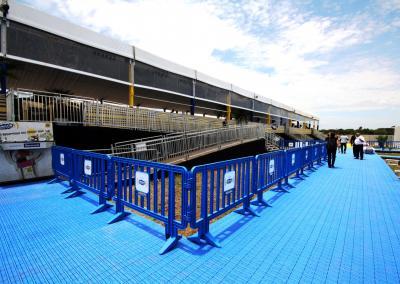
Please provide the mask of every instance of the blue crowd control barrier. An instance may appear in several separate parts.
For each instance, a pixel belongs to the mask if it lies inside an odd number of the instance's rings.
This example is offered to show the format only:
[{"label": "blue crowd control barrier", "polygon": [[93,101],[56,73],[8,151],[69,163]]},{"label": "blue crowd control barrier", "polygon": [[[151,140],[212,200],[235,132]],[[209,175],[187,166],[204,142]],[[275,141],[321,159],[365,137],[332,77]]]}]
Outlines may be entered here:
[{"label": "blue crowd control barrier", "polygon": [[75,150],[73,153],[73,174],[72,185],[75,192],[68,197],[72,197],[80,194],[79,188],[88,189],[99,196],[99,207],[91,213],[91,214],[102,212],[112,205],[107,204],[106,200],[111,198],[114,194],[115,186],[115,177],[113,164],[110,157],[106,155],[91,152]]},{"label": "blue crowd control barrier", "polygon": [[302,148],[296,148],[292,149],[289,149],[285,151],[286,155],[285,156],[285,164],[286,168],[285,175],[285,185],[292,187],[289,183],[288,179],[291,175],[296,174],[296,177],[301,178],[300,173],[303,167],[304,161],[303,163],[304,149]]},{"label": "blue crowd control barrier", "polygon": [[300,170],[300,174],[306,176],[308,176],[304,174],[304,170],[307,166],[308,169],[310,169],[313,167],[313,163],[312,156],[313,146],[306,146],[308,147],[304,147],[302,153],[302,158],[303,164],[302,162],[302,167]]},{"label": "blue crowd control barrier", "polygon": [[[253,195],[251,188],[253,180],[253,170],[255,166],[255,161],[254,156],[236,159],[204,165],[196,166],[191,170],[192,182],[192,190],[190,195],[191,215],[191,227],[198,230],[197,236],[188,239],[198,244],[204,242],[216,247],[220,247],[218,241],[213,237],[209,231],[210,221],[237,206],[243,203],[243,208],[235,212],[257,216],[250,206],[250,200]],[[198,195],[202,196],[199,201],[197,199]],[[199,204],[200,212],[196,211]]]},{"label": "blue crowd control barrier", "polygon": [[74,149],[58,146],[53,146],[52,149],[52,165],[55,177],[54,181],[65,179],[69,181],[72,179],[73,173],[73,157],[72,157]]},{"label": "blue crowd control barrier", "polygon": [[278,189],[282,189],[282,179],[284,179],[286,175],[285,172],[285,151],[276,151],[268,153],[263,154],[255,156],[255,167],[254,176],[255,180],[253,188],[253,192],[257,194],[257,198],[252,204],[260,206],[269,206],[267,202],[263,198],[263,192],[267,189],[275,184],[278,184]]},{"label": "blue crowd control barrier", "polygon": [[73,192],[69,197],[75,196],[80,193],[80,188],[90,190],[99,196],[99,206],[93,213],[100,212],[108,208],[107,199],[113,198],[115,202],[116,216],[108,223],[113,223],[123,219],[129,214],[124,208],[129,208],[159,221],[165,225],[165,235],[167,240],[161,249],[160,254],[165,253],[175,247],[181,237],[177,231],[187,229],[189,224],[193,228],[198,230],[197,236],[188,238],[193,242],[204,243],[219,247],[219,243],[210,232],[210,221],[238,206],[244,206],[236,213],[257,215],[251,208],[250,201],[256,194],[256,198],[252,204],[268,206],[267,202],[263,199],[263,192],[275,184],[278,190],[287,191],[282,184],[293,187],[288,181],[289,177],[295,174],[299,179],[305,167],[312,168],[315,162],[321,163],[326,157],[326,143],[317,143],[304,147],[267,153],[251,157],[242,158],[198,166],[189,171],[184,167],[174,165],[117,157],[111,157],[107,155],[56,146],[52,148],[52,164],[57,180],[65,179],[69,180],[71,187],[64,192]]},{"label": "blue crowd control barrier", "polygon": [[[159,252],[162,254],[174,248],[181,237],[178,234],[178,229],[186,229],[188,221],[188,192],[191,186],[188,180],[188,172],[185,167],[167,164],[125,158],[113,157],[112,160],[115,166],[117,181],[117,193],[114,199],[116,202],[116,210],[117,216],[108,223],[114,223],[126,217],[129,213],[125,211],[125,206],[164,223],[165,227],[165,234],[167,241]],[[180,209],[179,216],[177,213],[177,209]]]},{"label": "blue crowd control barrier", "polygon": [[322,143],[321,144],[321,159],[325,161],[327,160],[327,144],[328,143],[324,142]]}]

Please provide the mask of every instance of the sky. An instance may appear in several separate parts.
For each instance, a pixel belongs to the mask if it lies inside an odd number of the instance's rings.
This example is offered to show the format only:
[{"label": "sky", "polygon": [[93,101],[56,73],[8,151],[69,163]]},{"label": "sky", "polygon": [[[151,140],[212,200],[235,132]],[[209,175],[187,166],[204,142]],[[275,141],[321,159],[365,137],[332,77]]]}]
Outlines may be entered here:
[{"label": "sky", "polygon": [[246,1],[210,0],[84,0],[18,0],[35,8],[98,32],[144,49],[164,58],[207,74],[240,87],[292,106],[303,111],[316,115],[320,118],[320,128],[374,128],[400,125],[400,0],[350,0],[344,1],[306,0],[288,1],[250,0]]}]

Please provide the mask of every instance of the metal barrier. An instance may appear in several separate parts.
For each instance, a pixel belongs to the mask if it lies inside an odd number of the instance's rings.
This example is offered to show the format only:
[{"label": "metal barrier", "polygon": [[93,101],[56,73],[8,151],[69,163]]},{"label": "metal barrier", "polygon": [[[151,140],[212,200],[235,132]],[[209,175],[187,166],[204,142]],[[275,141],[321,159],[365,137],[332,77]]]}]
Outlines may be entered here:
[{"label": "metal barrier", "polygon": [[214,129],[205,131],[188,133],[169,136],[158,137],[154,139],[150,138],[148,140],[120,142],[114,145],[110,151],[115,155],[124,157],[144,159],[152,161],[164,161],[173,162],[177,160],[182,161],[187,159],[189,154],[198,151],[216,146],[216,150],[220,149],[223,144],[233,142],[241,143],[245,140],[250,141],[263,138],[265,134],[262,127],[251,125],[248,126],[240,126],[228,127],[220,129]]},{"label": "metal barrier", "polygon": [[252,204],[260,206],[269,206],[267,202],[263,198],[263,192],[274,184],[278,184],[278,188],[282,190],[282,179],[284,179],[286,175],[285,163],[286,159],[286,151],[274,151],[276,152],[267,153],[255,156],[255,162],[256,164],[254,174],[255,182],[254,180],[253,192],[257,194],[257,198]]},{"label": "metal barrier", "polygon": [[70,148],[58,146],[53,146],[52,149],[52,164],[53,170],[55,174],[55,178],[58,179],[62,178],[66,179],[70,181],[73,175],[73,159],[72,155],[75,150]]},{"label": "metal barrier", "polygon": [[88,189],[99,196],[99,207],[92,212],[92,214],[102,212],[111,206],[105,201],[113,197],[115,188],[115,179],[114,168],[110,156],[84,151],[77,150],[73,152],[73,180],[72,178],[73,193],[68,197],[73,197],[80,194],[79,188]]},{"label": "metal barrier", "polygon": [[126,217],[129,213],[125,211],[125,207],[130,208],[161,222],[165,224],[165,234],[167,241],[159,252],[162,254],[173,248],[181,237],[178,234],[178,229],[185,229],[187,226],[187,216],[188,192],[190,188],[190,184],[188,184],[188,171],[184,167],[172,165],[117,157],[111,158],[115,166],[117,181],[117,192],[115,198],[117,216],[108,223],[114,223]]},{"label": "metal barrier", "polygon": [[286,168],[285,175],[286,173],[285,180],[285,184],[288,184],[288,179],[290,175],[296,174],[297,177],[299,177],[300,171],[304,164],[303,159],[303,155],[304,149],[300,148],[296,148],[294,149],[290,149],[285,151],[286,155],[285,159],[286,163],[285,164]]},{"label": "metal barrier", "polygon": [[292,148],[299,148],[308,146],[318,144],[316,143],[320,143],[320,141],[314,140],[305,140],[301,141],[297,140],[284,140],[282,141],[281,142],[281,148],[289,149]]},{"label": "metal barrier", "polygon": [[18,89],[19,90],[9,92],[7,101],[8,107],[11,111],[9,119],[17,121],[41,121],[63,123],[77,123],[90,126],[113,127],[151,131],[164,132],[176,132],[199,131],[216,128],[224,128],[222,119],[181,114],[164,112],[143,108],[133,108],[123,104],[106,101],[101,101],[91,98],[81,97],[41,91]]},{"label": "metal barrier", "polygon": [[[209,229],[210,221],[225,213],[238,205],[243,204],[243,208],[235,212],[257,216],[257,215],[250,207],[250,199],[253,194],[251,190],[254,176],[254,157],[245,157],[206,165],[196,166],[191,170],[192,182],[192,187],[190,195],[191,219],[191,227],[198,230],[197,236],[188,239],[198,244],[203,241],[215,247],[220,247],[218,241],[210,234]],[[199,205],[200,211],[197,210]],[[197,199],[200,195],[200,200]]]},{"label": "metal barrier", "polygon": [[188,239],[199,244],[204,242],[213,246],[220,247],[219,243],[210,233],[210,222],[242,204],[243,208],[235,212],[257,216],[251,207],[250,201],[256,194],[256,199],[251,203],[260,206],[269,206],[263,198],[263,192],[276,183],[278,189],[286,191],[282,186],[282,182],[292,187],[288,182],[289,177],[294,174],[298,177],[305,167],[312,167],[315,162],[319,162],[326,157],[326,143],[320,143],[312,146],[268,153],[250,157],[197,166],[189,172],[186,168],[169,164],[152,162],[119,157],[111,157],[107,155],[56,146],[52,148],[54,172],[57,178],[62,177],[69,179],[71,185],[72,197],[78,195],[79,188],[87,189],[99,195],[99,206],[93,213],[101,212],[109,207],[105,200],[112,198],[115,202],[116,216],[108,223],[113,223],[123,219],[129,214],[125,208],[129,208],[154,219],[164,224],[166,241],[159,254],[165,253],[175,247],[181,237],[177,231],[191,227],[198,230],[197,235]]},{"label": "metal barrier", "polygon": [[367,143],[371,146],[375,148],[380,148],[383,150],[387,149],[390,150],[400,150],[400,141],[367,141]]},{"label": "metal barrier", "polygon": [[314,164],[312,157],[313,146],[306,146],[305,148],[304,146],[302,153],[302,157],[303,165],[301,171],[300,169],[300,173],[304,175],[304,170],[307,166],[309,170],[310,169],[313,168],[313,164]]}]

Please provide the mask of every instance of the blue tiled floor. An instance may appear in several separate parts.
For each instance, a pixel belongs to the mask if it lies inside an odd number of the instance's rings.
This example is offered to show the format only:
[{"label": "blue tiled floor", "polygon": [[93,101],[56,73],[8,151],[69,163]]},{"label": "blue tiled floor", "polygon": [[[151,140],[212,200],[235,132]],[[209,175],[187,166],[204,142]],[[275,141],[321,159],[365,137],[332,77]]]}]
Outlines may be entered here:
[{"label": "blue tiled floor", "polygon": [[178,248],[161,257],[158,252],[163,243],[163,230],[159,225],[136,216],[127,221],[106,225],[112,214],[108,212],[90,216],[95,205],[89,201],[90,194],[74,199],[64,199],[60,193],[66,188],[59,184],[50,185],[43,183],[0,188],[0,283],[25,282],[39,283],[68,282],[158,282],[162,281],[185,282],[294,282],[315,283],[328,282],[351,283],[369,282],[384,283],[400,283],[400,182],[382,160],[377,156],[367,156],[365,161],[354,160],[350,155],[338,155],[335,170],[322,166],[302,182],[296,182],[296,187],[286,194],[269,193],[265,196],[273,202],[273,207],[259,210],[261,217],[246,217],[233,213],[211,225],[211,231],[220,240],[223,247],[219,249],[207,246],[199,247],[183,239]]}]

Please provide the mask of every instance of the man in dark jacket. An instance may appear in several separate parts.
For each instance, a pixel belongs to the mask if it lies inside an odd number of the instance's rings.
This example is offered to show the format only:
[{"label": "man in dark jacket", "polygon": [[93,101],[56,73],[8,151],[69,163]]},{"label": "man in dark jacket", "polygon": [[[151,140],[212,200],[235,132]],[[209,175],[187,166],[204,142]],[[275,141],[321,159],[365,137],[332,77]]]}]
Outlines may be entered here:
[{"label": "man in dark jacket", "polygon": [[356,154],[357,150],[354,144],[356,138],[357,137],[353,134],[350,139],[350,143],[352,147],[353,151],[353,155],[355,159],[356,158]]},{"label": "man in dark jacket", "polygon": [[328,163],[328,167],[330,168],[334,168],[335,161],[336,157],[337,141],[337,137],[336,137],[334,132],[331,132],[326,139],[327,143],[327,149]]}]

